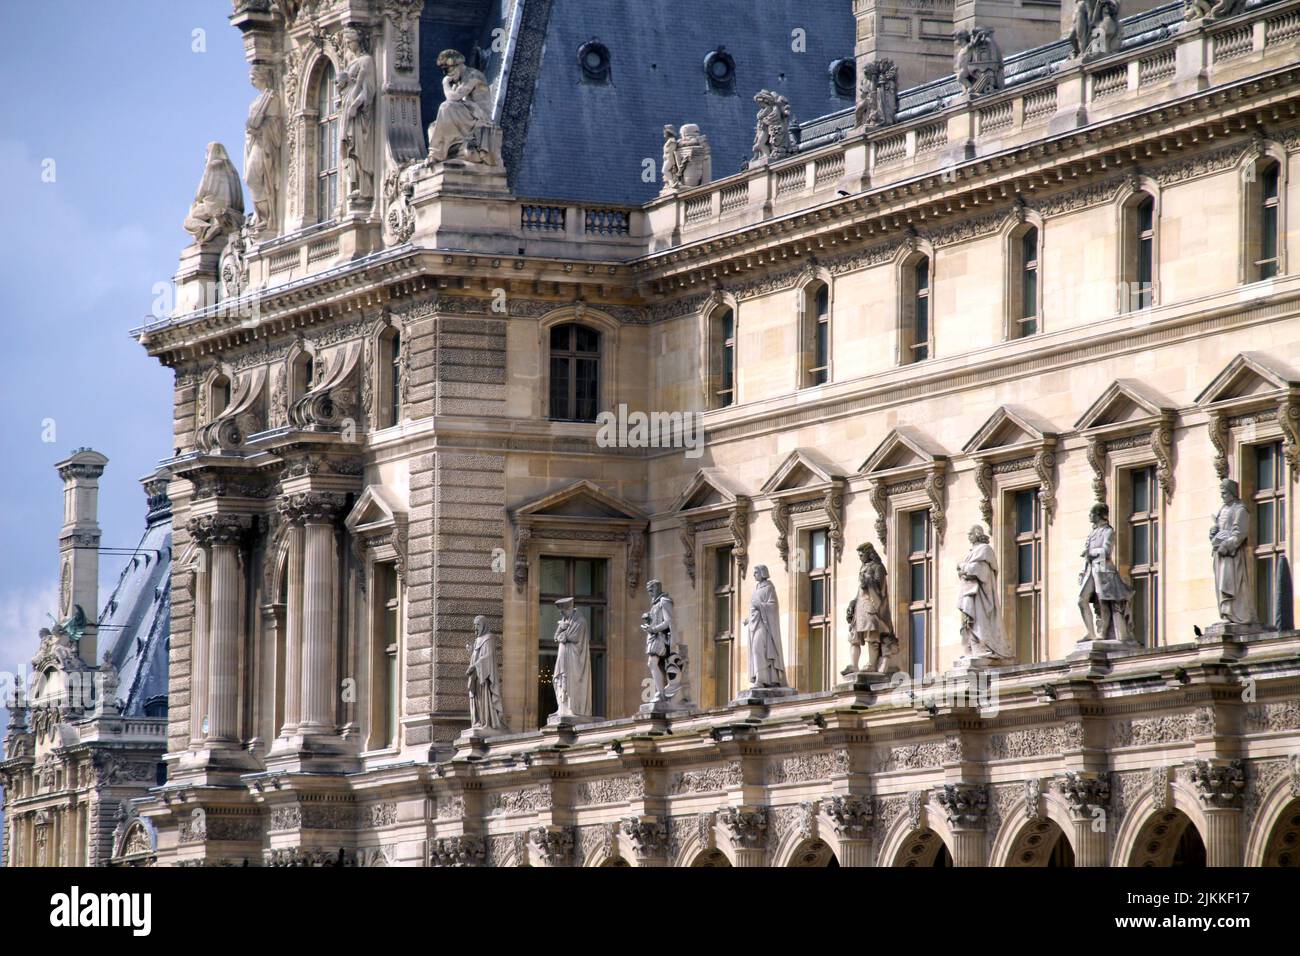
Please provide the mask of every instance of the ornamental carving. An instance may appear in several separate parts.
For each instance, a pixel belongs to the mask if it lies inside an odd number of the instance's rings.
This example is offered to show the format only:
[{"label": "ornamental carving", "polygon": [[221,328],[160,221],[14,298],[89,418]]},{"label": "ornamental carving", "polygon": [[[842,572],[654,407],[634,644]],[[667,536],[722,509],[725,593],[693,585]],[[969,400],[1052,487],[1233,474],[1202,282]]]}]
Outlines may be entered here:
[{"label": "ornamental carving", "polygon": [[668,841],[668,829],[664,821],[654,817],[629,817],[620,821],[621,830],[628,838],[638,859],[665,857]]},{"label": "ornamental carving", "polygon": [[1244,720],[1247,732],[1268,732],[1300,729],[1300,700],[1291,700],[1257,703],[1246,708]]},{"label": "ornamental carving", "polygon": [[769,784],[780,784],[829,779],[832,775],[848,772],[848,752],[841,750],[836,751],[806,754],[794,754],[773,759],[768,763],[767,776]]},{"label": "ornamental carving", "polygon": [[222,514],[210,514],[191,518],[186,526],[192,541],[200,547],[216,545],[241,545],[251,526],[251,517],[244,515]]},{"label": "ornamental carving", "polygon": [[1037,778],[1032,778],[1024,781],[1025,816],[1031,822],[1038,822],[1042,818],[1041,795],[1041,781]]},{"label": "ornamental carving", "polygon": [[959,755],[952,757],[948,741],[928,741],[917,744],[895,746],[886,751],[877,762],[876,772],[883,772],[937,768],[942,766],[947,759],[960,759]]},{"label": "ornamental carving", "polygon": [[463,834],[463,835],[439,838],[431,842],[429,865],[440,867],[459,867],[482,866],[486,860],[486,845],[482,836],[475,834]]},{"label": "ornamental carving", "polygon": [[536,849],[539,856],[548,867],[568,866],[572,858],[575,842],[572,828],[556,826],[541,826],[533,829],[530,833],[531,843]]},{"label": "ornamental carving", "polygon": [[989,805],[987,789],[984,785],[948,784],[935,792],[936,803],[944,810],[949,825],[954,828],[977,829],[984,825]]},{"label": "ornamental carving", "polygon": [[683,521],[679,534],[679,538],[682,548],[682,560],[693,588],[696,584],[695,541],[696,528],[693,522],[688,519]]},{"label": "ornamental carving", "polygon": [[740,849],[761,849],[765,847],[768,825],[768,815],[765,807],[727,807],[718,813],[718,821],[724,826],[733,845]]},{"label": "ornamental carving", "polygon": [[681,772],[673,775],[669,789],[672,794],[718,792],[742,784],[742,769],[739,761],[733,761],[721,766]]},{"label": "ornamental carving", "polygon": [[835,795],[821,800],[821,811],[830,821],[837,837],[841,840],[867,839],[875,814],[874,800],[870,797],[860,797],[852,795]]},{"label": "ornamental carving", "polygon": [[536,787],[525,789],[493,793],[489,803],[490,813],[530,813],[552,808],[552,799],[549,787]]},{"label": "ornamental carving", "polygon": [[1068,771],[1055,779],[1056,789],[1064,796],[1074,817],[1082,819],[1092,819],[1099,808],[1103,810],[1110,804],[1111,788],[1108,778],[1072,771]]},{"label": "ornamental carving", "polygon": [[1207,707],[1191,712],[1155,717],[1113,721],[1110,730],[1111,746],[1122,747],[1189,741],[1195,736],[1214,733],[1214,718],[1212,708]]},{"label": "ornamental carving", "polygon": [[268,829],[274,831],[294,830],[302,827],[302,809],[297,806],[274,808],[271,813]]},{"label": "ornamental carving", "polygon": [[314,491],[287,495],[279,499],[277,506],[281,518],[291,524],[301,524],[315,522],[332,522],[338,518],[342,512],[347,499],[346,494],[335,492],[318,492]]},{"label": "ornamental carving", "polygon": [[1185,766],[1186,775],[1196,792],[1201,805],[1207,809],[1239,809],[1246,782],[1245,764],[1243,760],[1237,759],[1222,763],[1205,759],[1197,759],[1188,762]]},{"label": "ornamental carving", "polygon": [[1081,748],[1083,744],[1083,729],[1080,723],[1072,722],[1063,725],[1050,727],[1035,727],[989,735],[987,748],[989,759],[1015,759],[1043,755],[1054,755]]},{"label": "ornamental carving", "polygon": [[630,774],[625,776],[584,781],[578,784],[575,791],[575,801],[577,805],[594,805],[626,802],[644,797],[645,793],[644,778],[639,774]]}]

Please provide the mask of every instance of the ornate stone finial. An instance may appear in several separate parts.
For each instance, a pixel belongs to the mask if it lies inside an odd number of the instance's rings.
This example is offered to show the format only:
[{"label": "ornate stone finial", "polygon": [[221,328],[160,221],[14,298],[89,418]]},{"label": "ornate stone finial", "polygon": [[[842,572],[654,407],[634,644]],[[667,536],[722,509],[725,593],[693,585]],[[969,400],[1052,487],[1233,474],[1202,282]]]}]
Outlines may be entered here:
[{"label": "ornate stone finial", "polygon": [[718,817],[719,822],[725,827],[733,845],[741,849],[761,849],[765,847],[768,826],[767,811],[765,807],[727,807],[721,811]]},{"label": "ornate stone finial", "polygon": [[793,142],[791,133],[792,115],[788,100],[781,94],[768,90],[760,90],[753,98],[758,107],[755,137],[749,168],[755,168],[789,156],[793,151]]},{"label": "ornate stone finial", "polygon": [[486,844],[482,836],[475,834],[464,834],[456,836],[440,838],[431,843],[429,865],[441,867],[460,867],[483,866],[486,860]]},{"label": "ornate stone finial", "polygon": [[1246,783],[1245,762],[1241,759],[1222,761],[1203,759],[1193,759],[1185,765],[1188,779],[1195,789],[1200,802],[1205,809],[1235,809],[1240,807]]},{"label": "ornate stone finial", "polygon": [[530,834],[532,843],[547,866],[555,867],[566,866],[571,862],[575,842],[571,828],[558,826],[540,826],[533,829]]},{"label": "ornate stone finial", "polygon": [[961,30],[954,35],[954,69],[956,78],[968,99],[999,91],[1004,86],[1004,66],[1001,52],[993,37],[993,28],[975,26],[971,31]]},{"label": "ornate stone finial", "polygon": [[831,821],[838,839],[865,839],[874,820],[874,803],[870,797],[864,798],[853,795],[834,795],[821,801],[821,810]]},{"label": "ornate stone finial", "polygon": [[891,59],[881,59],[864,63],[861,73],[858,93],[859,97],[855,113],[855,127],[877,128],[893,124],[896,120],[898,104],[898,68]]},{"label": "ornate stone finial", "polygon": [[935,800],[944,811],[949,825],[955,828],[978,829],[984,826],[988,809],[988,797],[987,788],[983,785],[959,784],[947,784],[935,793]]},{"label": "ornate stone finial", "polygon": [[668,829],[665,821],[653,816],[627,817],[620,821],[620,827],[627,836],[638,859],[660,858],[666,855],[668,846]]},{"label": "ornate stone finial", "polygon": [[193,202],[183,224],[184,228],[201,244],[210,242],[222,234],[238,230],[244,221],[244,199],[239,175],[222,143],[208,143],[204,171]]},{"label": "ornate stone finial", "polygon": [[707,138],[696,124],[688,123],[681,126],[680,133],[670,125],[664,126],[663,162],[661,168],[663,183],[661,195],[705,184],[711,181],[711,150]]}]

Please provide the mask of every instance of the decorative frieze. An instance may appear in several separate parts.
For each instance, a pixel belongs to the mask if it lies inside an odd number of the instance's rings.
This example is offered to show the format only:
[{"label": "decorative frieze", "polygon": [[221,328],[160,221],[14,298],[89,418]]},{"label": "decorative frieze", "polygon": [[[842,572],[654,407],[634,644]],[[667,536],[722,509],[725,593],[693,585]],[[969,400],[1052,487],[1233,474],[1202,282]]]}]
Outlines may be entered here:
[{"label": "decorative frieze", "polygon": [[1070,750],[1080,749],[1083,743],[1083,727],[1079,722],[1071,722],[1062,725],[1030,728],[993,734],[988,737],[987,754],[990,760],[1017,759],[1045,755],[1058,755]]},{"label": "decorative frieze", "polygon": [[580,806],[621,803],[642,798],[645,794],[645,782],[642,774],[629,774],[620,777],[593,779],[578,783],[575,789],[575,803]]},{"label": "decorative frieze", "polygon": [[494,813],[503,813],[510,814],[536,812],[552,808],[552,795],[549,787],[535,787],[525,789],[497,792],[492,795],[489,801],[489,812]]},{"label": "decorative frieze", "polygon": [[767,779],[769,784],[796,783],[817,780],[825,780],[837,774],[847,773],[848,767],[848,752],[843,750],[806,754],[796,754],[779,757],[769,761],[767,769]]},{"label": "decorative frieze", "polygon": [[1215,729],[1213,709],[1208,706],[1186,713],[1112,721],[1110,728],[1110,744],[1117,747],[1139,746],[1190,741],[1193,737],[1212,734]]},{"label": "decorative frieze", "polygon": [[743,782],[741,762],[731,761],[724,765],[680,772],[672,776],[669,789],[670,793],[674,795],[723,791],[731,787],[738,786]]}]

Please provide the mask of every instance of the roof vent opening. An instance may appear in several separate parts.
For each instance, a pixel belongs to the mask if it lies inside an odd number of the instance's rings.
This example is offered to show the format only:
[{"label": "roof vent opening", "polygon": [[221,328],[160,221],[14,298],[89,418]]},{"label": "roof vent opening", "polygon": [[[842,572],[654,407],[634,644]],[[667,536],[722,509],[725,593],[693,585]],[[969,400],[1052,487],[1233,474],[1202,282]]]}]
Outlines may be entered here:
[{"label": "roof vent opening", "polygon": [[721,45],[714,50],[707,54],[704,60],[704,68],[710,89],[719,92],[734,92],[736,79],[735,60]]},{"label": "roof vent opening", "polygon": [[829,66],[829,73],[836,96],[843,98],[856,99],[856,85],[857,71],[855,58],[847,57],[833,60]]},{"label": "roof vent opening", "polygon": [[594,37],[579,48],[578,53],[578,61],[584,81],[592,83],[608,83],[611,78],[611,58],[609,48]]}]

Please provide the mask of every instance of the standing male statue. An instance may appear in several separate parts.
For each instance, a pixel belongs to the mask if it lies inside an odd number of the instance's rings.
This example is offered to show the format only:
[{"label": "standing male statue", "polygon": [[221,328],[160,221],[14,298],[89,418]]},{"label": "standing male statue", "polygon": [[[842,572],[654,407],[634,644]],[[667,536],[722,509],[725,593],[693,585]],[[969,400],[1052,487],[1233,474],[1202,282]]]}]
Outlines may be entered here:
[{"label": "standing male statue", "polygon": [[466,672],[470,707],[471,729],[505,730],[505,725],[496,657],[495,636],[488,627],[486,617],[478,614],[473,621],[475,639],[468,647],[471,655],[470,662]]},{"label": "standing male statue", "polygon": [[589,638],[586,621],[575,609],[572,596],[556,600],[555,604],[561,615],[554,636],[558,651],[553,677],[554,688],[557,701],[557,711],[551,717],[589,716],[592,712],[592,695]]},{"label": "standing male statue", "polygon": [[779,609],[776,590],[765,565],[756,565],[753,570],[756,585],[752,595],[747,623],[750,665],[750,682],[752,688],[784,688],[788,686],[784,664],[782,647]]},{"label": "standing male statue", "polygon": [[1220,485],[1223,506],[1216,512],[1210,531],[1210,537],[1216,593],[1221,621],[1234,624],[1256,624],[1256,614],[1250,582],[1249,551],[1247,544],[1249,518],[1247,510],[1239,496],[1239,487],[1236,481],[1226,478]]},{"label": "standing male statue", "polygon": [[844,677],[860,672],[859,659],[864,644],[868,649],[868,661],[862,670],[868,673],[888,674],[899,670],[893,659],[900,645],[893,628],[889,604],[886,568],[872,545],[864,542],[857,549],[860,557],[859,584],[858,593],[847,606],[846,619],[850,627],[851,663],[841,672]]},{"label": "standing male statue", "polygon": [[981,526],[975,524],[967,535],[972,548],[957,566],[959,581],[958,609],[961,621],[960,630],[965,658],[973,659],[1009,660],[1015,658],[1015,650],[1009,643],[1004,633],[997,600],[999,576],[998,563],[988,535]]},{"label": "standing male statue", "polygon": [[1090,509],[1089,516],[1092,527],[1081,555],[1085,560],[1085,566],[1078,577],[1081,587],[1078,603],[1087,631],[1087,641],[1099,640],[1133,642],[1130,600],[1134,591],[1123,579],[1113,560],[1114,530],[1108,521],[1109,511],[1107,504],[1097,503]]},{"label": "standing male statue", "polygon": [[674,619],[672,598],[662,590],[661,581],[651,579],[645,586],[651,602],[650,610],[642,615],[641,629],[645,633],[647,664],[654,687],[653,702],[665,701],[673,697],[677,688],[670,688],[669,659],[673,652],[674,636],[673,631]]}]

